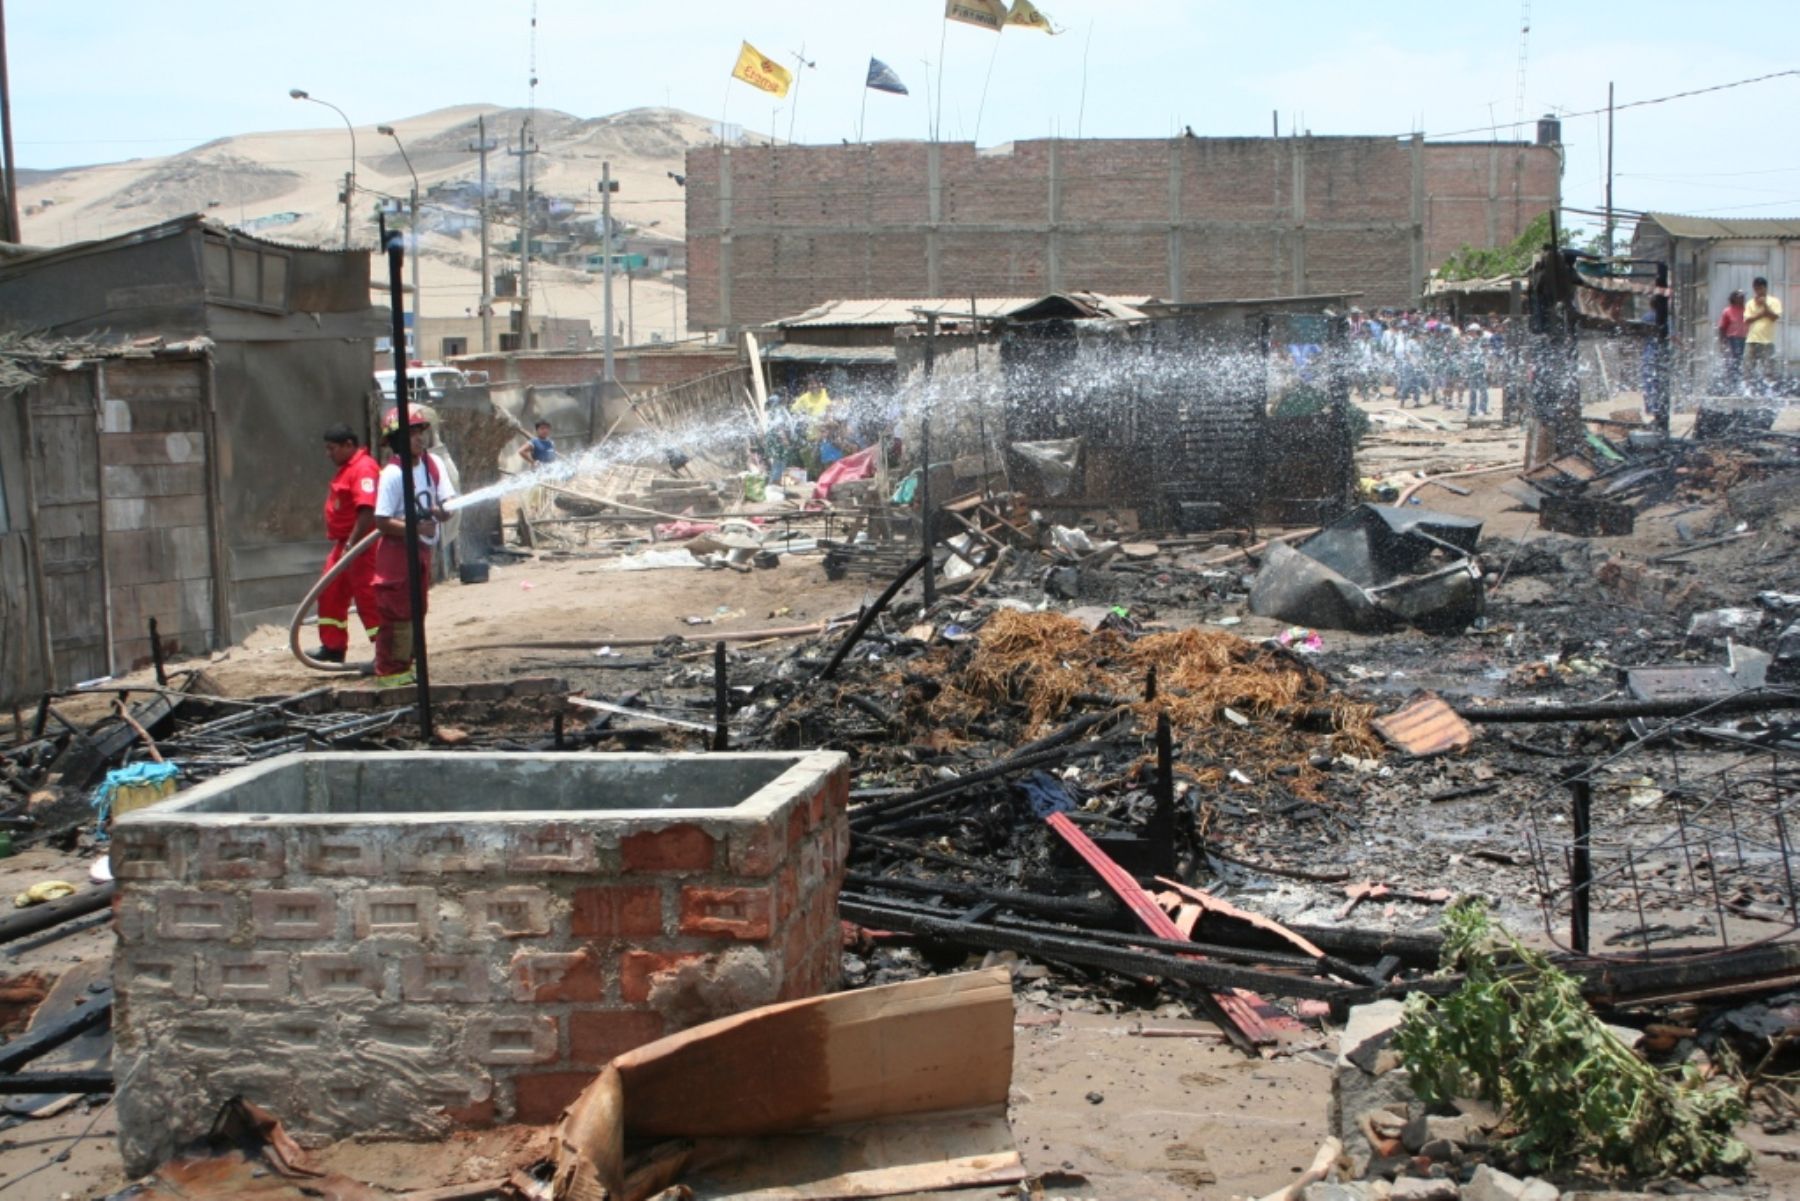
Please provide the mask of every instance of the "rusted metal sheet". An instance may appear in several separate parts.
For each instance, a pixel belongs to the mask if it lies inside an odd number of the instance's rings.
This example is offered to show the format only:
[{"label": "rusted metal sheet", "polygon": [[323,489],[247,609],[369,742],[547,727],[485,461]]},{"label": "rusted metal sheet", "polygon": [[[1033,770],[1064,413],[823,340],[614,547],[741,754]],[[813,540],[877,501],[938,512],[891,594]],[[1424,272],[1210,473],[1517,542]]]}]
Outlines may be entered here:
[{"label": "rusted metal sheet", "polygon": [[1413,694],[1401,708],[1372,722],[1373,727],[1387,741],[1414,756],[1425,757],[1465,748],[1473,743],[1475,736],[1474,728],[1453,710],[1435,692],[1423,690]]},{"label": "rusted metal sheet", "polygon": [[[1120,897],[1149,931],[1159,937],[1187,941],[1189,937],[1157,904],[1152,895],[1141,888],[1133,877],[1115,862],[1065,814],[1057,813],[1047,819],[1049,826],[1096,871],[1114,893]],[[1253,992],[1241,988],[1211,994],[1230,1023],[1253,1045],[1274,1042],[1278,1032],[1300,1031],[1300,1025]]]}]

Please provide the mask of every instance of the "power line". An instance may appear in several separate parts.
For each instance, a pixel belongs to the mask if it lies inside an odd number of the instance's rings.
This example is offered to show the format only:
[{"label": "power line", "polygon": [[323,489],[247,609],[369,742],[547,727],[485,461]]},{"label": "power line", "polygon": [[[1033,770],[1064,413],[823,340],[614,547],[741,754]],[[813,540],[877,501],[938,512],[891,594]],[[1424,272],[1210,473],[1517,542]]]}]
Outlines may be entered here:
[{"label": "power line", "polygon": [[[1800,76],[1800,69],[1788,69],[1740,80],[1688,90],[1663,96],[1613,105],[1613,111],[1666,103],[1675,100],[1736,88],[1783,77]],[[1441,138],[1463,136],[1483,132],[1490,128],[1485,126],[1446,133],[1425,134],[1426,138]],[[1604,107],[1578,112],[1559,114],[1564,121],[1606,113],[1608,109]]]}]

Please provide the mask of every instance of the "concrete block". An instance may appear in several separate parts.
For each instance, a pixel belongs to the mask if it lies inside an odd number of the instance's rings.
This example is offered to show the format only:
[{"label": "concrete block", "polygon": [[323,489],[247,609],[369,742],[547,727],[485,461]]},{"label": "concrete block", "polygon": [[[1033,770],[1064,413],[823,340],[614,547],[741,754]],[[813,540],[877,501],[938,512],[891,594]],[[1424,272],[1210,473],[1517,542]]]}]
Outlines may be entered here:
[{"label": "concrete block", "polygon": [[114,877],[123,880],[183,880],[191,854],[191,841],[170,830],[142,830],[123,830],[113,837],[112,860]]},{"label": "concrete block", "polygon": [[334,877],[345,876],[380,878],[382,873],[384,839],[373,837],[366,831],[347,830],[304,830],[296,832],[298,862],[302,870],[309,874]]},{"label": "concrete block", "polygon": [[549,895],[546,890],[533,886],[513,886],[498,889],[472,892],[465,897],[467,936],[472,937],[522,938],[548,935],[551,930]]},{"label": "concrete block", "polygon": [[241,899],[232,894],[185,889],[167,889],[155,894],[157,937],[168,940],[226,940],[234,934],[239,920]]},{"label": "concrete block", "polygon": [[359,891],[353,901],[353,932],[357,939],[375,938],[426,941],[435,936],[438,922],[438,895],[433,888],[388,888]]},{"label": "concrete block", "polygon": [[466,1029],[465,1051],[475,1062],[491,1065],[527,1065],[553,1062],[558,1057],[559,1027],[556,1017],[543,1013],[518,1012],[477,1015],[470,1020]]},{"label": "concrete block", "polygon": [[195,996],[197,978],[196,957],[191,951],[166,950],[126,951],[115,958],[115,987],[139,997],[162,997],[185,1000]]},{"label": "concrete block", "polygon": [[195,876],[202,881],[222,881],[278,878],[285,872],[286,846],[280,829],[252,829],[237,827],[201,831],[199,839],[199,858]]},{"label": "concrete block", "polygon": [[558,823],[510,831],[506,849],[507,870],[517,873],[544,872],[580,872],[593,874],[599,866],[595,832],[574,824]]},{"label": "concrete block", "polygon": [[240,1002],[279,1002],[287,1000],[289,988],[288,954],[277,951],[225,951],[204,953],[200,961],[201,993],[210,1000]]},{"label": "concrete block", "polygon": [[431,1002],[461,1004],[479,1004],[488,1001],[490,989],[486,960],[480,954],[414,954],[402,960],[402,995],[407,1002]]},{"label": "concrete block", "polygon": [[401,831],[398,837],[395,854],[397,870],[405,874],[481,873],[499,870],[502,862],[504,839],[496,832],[473,829],[466,823],[445,822]]},{"label": "concrete block", "polygon": [[359,952],[308,951],[299,953],[300,995],[307,1002],[347,1002],[373,1000],[381,996],[383,989],[382,971],[372,956]]},{"label": "concrete block", "polygon": [[324,889],[286,889],[282,890],[253,890],[250,894],[253,934],[257,939],[325,941],[336,936],[337,918],[336,895]]}]

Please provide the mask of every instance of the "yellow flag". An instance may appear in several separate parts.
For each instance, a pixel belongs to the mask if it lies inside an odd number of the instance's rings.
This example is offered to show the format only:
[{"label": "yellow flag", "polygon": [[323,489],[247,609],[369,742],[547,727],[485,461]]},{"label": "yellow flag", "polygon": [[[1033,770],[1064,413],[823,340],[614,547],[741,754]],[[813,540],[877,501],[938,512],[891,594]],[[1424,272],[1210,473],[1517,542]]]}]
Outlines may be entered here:
[{"label": "yellow flag", "polygon": [[1058,32],[1047,17],[1029,0],[1013,0],[1011,9],[1006,18],[1006,24],[1040,30],[1048,34],[1054,35]]},{"label": "yellow flag", "polygon": [[974,25],[998,33],[1008,17],[1005,0],[946,0],[945,19]]},{"label": "yellow flag", "polygon": [[744,42],[732,73],[733,77],[778,97],[786,95],[792,83],[792,72],[765,56],[748,43]]}]

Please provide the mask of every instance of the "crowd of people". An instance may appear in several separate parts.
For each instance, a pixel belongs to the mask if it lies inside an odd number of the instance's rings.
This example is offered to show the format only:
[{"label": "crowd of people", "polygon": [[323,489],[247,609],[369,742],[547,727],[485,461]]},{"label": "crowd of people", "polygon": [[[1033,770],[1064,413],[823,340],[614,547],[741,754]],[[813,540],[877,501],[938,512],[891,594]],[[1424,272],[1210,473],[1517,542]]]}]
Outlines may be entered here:
[{"label": "crowd of people", "polygon": [[1371,314],[1352,308],[1350,317],[1353,387],[1364,402],[1370,400],[1383,388],[1391,388],[1402,407],[1436,405],[1465,408],[1469,417],[1489,414],[1491,391],[1504,387],[1509,318],[1494,319],[1487,327],[1473,320],[1459,327],[1456,321],[1410,310],[1381,309]]}]

